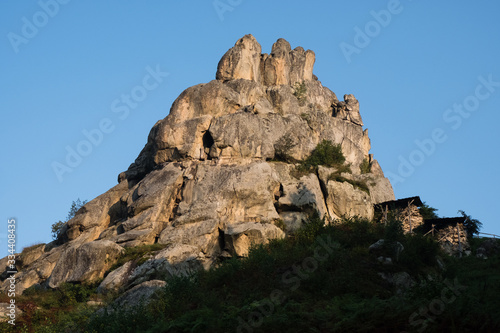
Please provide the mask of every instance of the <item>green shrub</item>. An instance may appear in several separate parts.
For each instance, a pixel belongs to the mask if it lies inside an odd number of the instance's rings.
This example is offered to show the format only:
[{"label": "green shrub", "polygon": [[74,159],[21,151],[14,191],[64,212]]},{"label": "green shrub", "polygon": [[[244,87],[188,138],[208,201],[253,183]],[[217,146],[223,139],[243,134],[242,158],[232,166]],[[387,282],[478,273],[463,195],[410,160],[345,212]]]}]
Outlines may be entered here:
[{"label": "green shrub", "polygon": [[306,243],[311,242],[315,239],[324,228],[325,224],[325,219],[320,217],[318,212],[315,210],[309,217],[305,223],[300,229],[295,232],[295,236],[298,242]]},{"label": "green shrub", "polygon": [[281,219],[279,219],[274,221],[274,225],[281,229],[282,231],[286,232],[286,226],[283,220]]},{"label": "green shrub", "polygon": [[349,179],[342,176],[341,175],[338,171],[333,173],[327,178],[331,180],[338,182],[346,182],[352,185],[356,188],[365,192],[369,195],[370,193],[369,187],[365,181],[359,180]]},{"label": "green shrub", "polygon": [[[387,226],[358,217],[344,218],[326,226],[318,214],[314,214],[293,236],[251,247],[248,257],[226,259],[216,267],[187,276],[169,278],[168,283],[151,303],[132,310],[117,309],[114,313],[91,314],[84,303],[92,291],[81,285],[65,285],[57,292],[33,288],[28,290],[17,301],[33,302],[42,309],[30,313],[29,319],[19,320],[18,331],[35,332],[229,332],[239,331],[280,332],[389,332],[412,331],[419,328],[411,325],[409,318],[415,313],[421,315],[416,319],[424,319],[421,311],[428,309],[433,300],[441,299],[444,289],[448,298],[454,295],[446,289],[445,278],[453,282],[455,278],[467,287],[467,292],[461,292],[443,311],[438,320],[430,321],[426,331],[435,332],[449,331],[450,327],[467,327],[468,331],[496,332],[500,326],[498,315],[500,286],[500,257],[495,256],[483,261],[473,257],[459,258],[445,258],[447,269],[442,273],[435,264],[436,255],[440,255],[439,246],[431,238],[418,235],[404,235],[397,220],[390,219]],[[398,262],[388,265],[381,265],[375,256],[368,252],[368,246],[382,238],[403,243],[404,249]],[[390,274],[408,271],[416,283],[414,287],[399,294],[395,287],[379,276],[381,272]],[[275,291],[281,292],[280,300],[270,306],[269,300]],[[260,323],[247,329],[240,325],[248,322],[248,318],[253,318]],[[7,323],[0,323],[0,331],[11,331]],[[42,306],[39,298],[52,299]],[[141,253],[140,249],[130,249],[129,253]],[[55,310],[46,310],[50,304]]]},{"label": "green shrub", "polygon": [[458,212],[462,215],[465,221],[463,224],[467,233],[467,237],[470,239],[471,238],[475,235],[479,234],[479,232],[482,227],[482,222],[476,219],[474,219],[470,216],[466,214],[463,210],[459,210]]},{"label": "green shrub", "polygon": [[304,162],[305,165],[315,167],[321,165],[329,167],[333,167],[341,165],[345,162],[345,157],[343,154],[342,149],[340,144],[334,144],[328,140],[322,140],[312,152],[311,154]]},{"label": "green shrub", "polygon": [[306,159],[300,162],[300,163],[291,173],[292,176],[298,179],[307,174],[312,172],[316,172],[319,165],[330,167],[335,167],[339,173],[344,172],[351,173],[350,165],[344,165],[345,157],[343,154],[342,149],[340,144],[334,144],[328,140],[322,140]]},{"label": "green shrub", "polygon": [[295,162],[295,159],[290,155],[290,151],[296,146],[296,144],[293,139],[289,133],[287,133],[278,139],[274,146],[275,152],[274,159],[278,161],[282,161],[287,163],[291,163]]},{"label": "green shrub", "polygon": [[299,103],[299,105],[303,106],[305,103],[307,99],[307,88],[304,81],[300,82],[296,82],[294,85],[294,93],[293,91],[294,96],[298,99]]},{"label": "green shrub", "polygon": [[416,274],[425,267],[432,267],[436,265],[436,256],[440,254],[440,249],[439,245],[434,238],[414,233],[412,234],[407,234],[401,242],[404,247],[404,249],[400,257],[400,264],[405,265],[409,271]]},{"label": "green shrub", "polygon": [[366,174],[371,172],[371,165],[368,159],[366,158],[365,157],[360,165],[360,170],[361,174]]},{"label": "green shrub", "polygon": [[423,201],[423,205],[420,207],[419,208],[419,212],[421,216],[425,219],[437,219],[438,217],[438,216],[435,212],[438,210],[435,208],[431,207],[424,202]]},{"label": "green shrub", "polygon": [[65,221],[59,221],[52,224],[51,229],[51,233],[52,237],[54,240],[58,238],[61,231],[64,225],[71,219],[76,215],[77,211],[87,203],[87,200],[82,201],[78,198],[77,200],[72,202],[72,204]]}]

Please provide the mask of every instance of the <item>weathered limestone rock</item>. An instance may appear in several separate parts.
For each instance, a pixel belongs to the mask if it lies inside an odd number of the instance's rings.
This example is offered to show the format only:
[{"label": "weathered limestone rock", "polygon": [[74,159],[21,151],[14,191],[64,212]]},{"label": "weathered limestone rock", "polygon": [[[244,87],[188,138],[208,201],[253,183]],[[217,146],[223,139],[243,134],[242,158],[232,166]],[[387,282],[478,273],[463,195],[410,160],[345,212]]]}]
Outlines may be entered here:
[{"label": "weathered limestone rock", "polygon": [[375,204],[392,200],[395,200],[393,190],[389,180],[382,175],[382,177],[376,177],[372,173],[368,174],[363,174],[355,177],[356,180],[363,182],[368,186],[371,200],[372,203]]},{"label": "weathered limestone rock", "polygon": [[373,205],[368,194],[360,189],[347,182],[328,181],[326,185],[328,194],[327,201],[327,205],[329,209],[330,215],[339,218],[343,216],[357,216],[369,219],[373,219]]},{"label": "weathered limestone rock", "polygon": [[[298,229],[312,212],[316,212],[327,221],[344,215],[372,218],[373,204],[394,199],[392,188],[377,162],[370,153],[370,140],[359,113],[359,103],[353,95],[346,94],[342,102],[313,75],[315,53],[297,46],[294,50],[286,40],[280,39],[272,46],[271,54],[261,54],[261,47],[252,35],[247,35],[236,42],[235,46],[225,53],[218,65],[215,80],[188,88],[173,102],[169,115],[154,125],[140,154],[127,170],[118,176],[119,184],[83,206],[64,227],[58,240],[47,245],[27,249],[19,256],[18,291],[37,284],[54,288],[65,282],[90,282],[103,277],[126,247],[158,243],[166,245],[165,250],[149,255],[150,259],[135,268],[134,260],[109,273],[98,289],[102,292],[142,286],[148,280],[186,274],[194,270],[211,267],[221,256],[246,256],[252,244],[265,243]],[[323,139],[340,145],[351,172],[341,174],[342,178],[329,178],[337,170],[321,167],[309,174],[298,174],[293,161],[305,160]],[[369,172],[361,175],[360,166],[365,161],[369,162]],[[0,288],[5,290],[7,283],[1,274]]]},{"label": "weathered limestone rock", "polygon": [[261,244],[266,244],[271,239],[279,239],[285,236],[284,232],[273,224],[264,224],[252,222],[242,223],[236,225],[232,225],[228,227],[224,234],[224,239],[226,246],[225,250],[237,256],[248,256],[248,251],[252,245]]},{"label": "weathered limestone rock", "polygon": [[[67,244],[59,247],[51,249],[50,251],[45,252],[39,257],[28,264],[22,264],[23,262],[19,259],[20,266],[19,271],[16,275],[16,293],[21,294],[26,289],[36,284],[40,284],[48,279],[60,256],[60,255],[67,246]],[[9,281],[4,279],[9,276],[2,274],[2,281],[0,284],[0,289],[5,291],[8,287]],[[28,248],[28,254],[34,250],[33,248]],[[24,254],[22,253],[19,258]]]},{"label": "weathered limestone rock", "polygon": [[103,281],[102,281],[97,289],[97,293],[106,293],[112,291],[118,291],[122,287],[127,284],[129,275],[134,267],[133,260],[128,262],[109,273]]},{"label": "weathered limestone rock", "polygon": [[[167,279],[173,276],[187,275],[204,267],[202,264],[205,257],[200,253],[196,254],[199,249],[193,246],[187,245],[172,245],[157,253],[144,263],[138,266],[135,261],[130,261],[110,272],[96,290],[100,293],[114,292],[137,285],[152,279]],[[206,268],[210,268],[209,264]]]},{"label": "weathered limestone rock", "polygon": [[76,213],[74,218],[70,219],[62,230],[61,235],[62,241],[65,242],[73,240],[83,235],[79,240],[81,242],[85,242],[92,241],[98,238],[99,234],[111,224],[115,216],[120,213],[118,211],[119,207],[117,204],[120,198],[128,189],[127,182],[123,182],[114,187],[86,204]]},{"label": "weathered limestone rock", "polygon": [[252,35],[247,35],[236,42],[235,46],[226,52],[219,63],[217,70],[216,79],[224,81],[240,79],[252,80],[264,84],[265,86],[286,85],[292,85],[296,82],[300,82],[308,80],[313,80],[313,67],[315,60],[315,55],[313,51],[309,50],[305,51],[302,47],[298,47],[292,51],[290,44],[285,40],[281,38],[272,46],[272,50],[270,55],[265,54],[261,55],[261,46]]},{"label": "weathered limestone rock", "polygon": [[348,120],[358,125],[363,126],[363,123],[359,111],[359,103],[357,99],[351,94],[347,94],[349,95],[344,95],[344,102],[339,102],[334,106],[335,114],[338,117],[345,120]]},{"label": "weathered limestone rock", "polygon": [[102,278],[105,272],[110,268],[112,264],[125,249],[113,242],[105,240],[100,240],[87,243],[78,247],[72,246],[68,247],[60,257],[51,274],[48,285],[53,289],[63,282],[87,282]]},{"label": "weathered limestone rock", "polygon": [[331,174],[338,174],[338,171],[334,168],[319,167],[318,174],[325,192],[325,199],[329,214],[333,218],[340,218],[344,216],[351,217],[357,216],[369,219],[373,219],[374,210],[372,201],[369,193],[357,183],[361,181],[364,185],[368,186],[363,177],[349,174],[350,173],[340,173],[340,180],[331,179]]},{"label": "weathered limestone rock", "polygon": [[[161,280],[150,280],[142,283],[136,286],[129,290],[119,297],[109,306],[105,309],[110,313],[111,313],[117,309],[125,309],[123,308],[131,309],[138,306],[146,306],[150,302],[157,292],[159,292],[166,284],[166,282]],[[103,308],[96,313],[100,314],[104,312]]]},{"label": "weathered limestone rock", "polygon": [[412,287],[416,285],[415,281],[407,272],[403,272],[391,273],[385,272],[383,273],[378,273],[379,277],[380,276],[395,288],[397,294],[403,294]]},{"label": "weathered limestone rock", "polygon": [[376,255],[374,256],[386,255],[390,256],[395,261],[397,261],[402,251],[404,251],[404,247],[400,242],[396,242],[393,244],[391,244],[387,242],[383,239],[379,239],[377,242],[369,246],[368,251],[369,249],[369,253]]},{"label": "weathered limestone rock", "polygon": [[20,265],[25,267],[28,266],[35,261],[41,257],[45,252],[45,250],[46,244],[37,244],[39,245],[34,245],[24,249],[19,257],[18,262]]},{"label": "weathered limestone rock", "polygon": [[219,62],[216,75],[217,80],[231,80],[240,78],[260,82],[260,68],[261,46],[252,35],[247,35],[236,42],[235,46],[226,52],[226,53]]},{"label": "weathered limestone rock", "polygon": [[278,213],[280,218],[285,224],[287,231],[292,231],[298,229],[311,213],[317,211],[320,216],[329,218],[328,210],[325,204],[324,195],[323,191],[321,187],[320,181],[316,175],[312,173],[304,175],[298,179],[292,176],[296,166],[283,163],[275,163],[272,168],[280,182],[280,187],[275,190],[275,201],[274,205]]},{"label": "weathered limestone rock", "polygon": [[0,303],[0,322],[4,322],[12,320],[16,318],[19,318],[23,313],[24,312],[17,307],[18,306],[13,306],[13,308],[9,310],[9,306],[11,306],[11,303]]}]

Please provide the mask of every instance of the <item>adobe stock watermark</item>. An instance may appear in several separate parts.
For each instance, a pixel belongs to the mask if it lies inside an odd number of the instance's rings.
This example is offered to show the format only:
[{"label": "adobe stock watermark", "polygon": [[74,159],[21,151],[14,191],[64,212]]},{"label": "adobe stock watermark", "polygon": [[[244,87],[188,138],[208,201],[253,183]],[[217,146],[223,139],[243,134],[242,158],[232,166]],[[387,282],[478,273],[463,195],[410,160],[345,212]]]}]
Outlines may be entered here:
[{"label": "adobe stock watermark", "polygon": [[243,0],[213,0],[212,4],[221,22],[225,21],[224,20],[224,14],[227,12],[231,12],[238,6],[242,4]]},{"label": "adobe stock watermark", "polygon": [[[83,129],[81,133],[86,138],[81,140],[73,147],[69,145],[65,146],[66,156],[63,162],[53,161],[51,166],[59,182],[63,182],[63,177],[66,173],[70,173],[83,162],[83,159],[91,154],[94,148],[99,146],[103,142],[105,135],[108,135],[114,131],[116,127],[116,119],[114,122],[110,117],[105,117],[100,120],[95,128],[89,130]],[[138,107],[140,103],[144,101],[150,92],[158,88],[160,85],[170,73],[160,70],[160,65],[156,65],[155,69],[149,66],[145,68],[146,73],[142,79],[141,84],[132,87],[129,93],[123,93],[120,97],[113,100],[110,105],[111,112],[116,115],[119,120],[123,121],[128,118],[130,112]]]},{"label": "adobe stock watermark", "polygon": [[340,42],[339,47],[348,63],[351,64],[353,54],[360,54],[362,50],[369,46],[373,39],[380,35],[382,29],[387,27],[391,23],[394,16],[402,13],[404,8],[399,0],[389,0],[387,4],[386,8],[378,11],[372,10],[370,14],[373,19],[366,23],[363,28],[356,26],[353,29],[355,33],[352,44],[345,42]]},{"label": "adobe stock watermark", "polygon": [[[448,280],[444,281],[446,287],[442,289],[440,295],[435,298],[425,307],[421,307],[419,310],[412,313],[409,318],[409,325],[417,332],[425,332],[430,322],[435,322],[438,316],[440,316],[445,310],[447,305],[452,304],[463,291],[467,290],[467,286],[460,285],[457,278],[455,278],[453,286]],[[407,332],[400,332],[403,333],[409,333]]]},{"label": "adobe stock watermark", "polygon": [[37,2],[40,10],[35,12],[30,19],[25,16],[21,17],[22,25],[20,30],[20,34],[13,32],[9,32],[7,36],[14,52],[17,53],[20,51],[19,47],[24,44],[28,44],[31,39],[35,38],[38,34],[40,29],[46,26],[50,20],[56,16],[59,13],[61,6],[70,2],[70,0],[41,0]]},{"label": "adobe stock watermark", "polygon": [[[427,159],[436,152],[438,145],[447,141],[448,137],[446,133],[446,128],[437,127],[432,130],[430,137],[414,141],[416,147],[406,156],[398,155],[399,164],[396,172],[387,172],[386,175],[393,186],[397,184],[402,183],[409,177],[413,175],[417,167],[421,166]],[[444,111],[442,117],[445,123],[453,130],[457,130],[462,126],[464,119],[468,119],[472,114],[478,110],[481,104],[495,93],[500,85],[500,81],[493,81],[492,73],[485,77],[480,75],[477,79],[479,83],[475,87],[474,92],[464,98],[461,103],[455,103],[449,108]]]},{"label": "adobe stock watermark", "polygon": [[[303,260],[300,265],[294,265],[282,275],[282,282],[289,290],[294,291],[300,287],[301,282],[309,278],[310,274],[317,270],[320,264],[328,259],[340,245],[336,242],[332,240],[330,236],[320,237],[317,240],[318,246],[314,250],[313,256],[308,257]],[[281,290],[275,288],[268,297],[253,303],[255,310],[250,313],[246,320],[239,316],[238,321],[237,333],[251,333],[263,324],[264,318],[274,314],[275,307],[285,302],[286,298],[285,293]]]},{"label": "adobe stock watermark", "polygon": [[16,276],[17,272],[16,263],[16,234],[17,218],[9,218],[7,222],[8,222],[7,230],[8,232],[8,242],[7,271],[8,276],[6,279],[8,282],[7,296],[9,297],[9,301],[6,306],[6,310],[5,312],[8,319],[8,323],[14,326],[16,325],[16,316],[17,312],[16,297]]}]

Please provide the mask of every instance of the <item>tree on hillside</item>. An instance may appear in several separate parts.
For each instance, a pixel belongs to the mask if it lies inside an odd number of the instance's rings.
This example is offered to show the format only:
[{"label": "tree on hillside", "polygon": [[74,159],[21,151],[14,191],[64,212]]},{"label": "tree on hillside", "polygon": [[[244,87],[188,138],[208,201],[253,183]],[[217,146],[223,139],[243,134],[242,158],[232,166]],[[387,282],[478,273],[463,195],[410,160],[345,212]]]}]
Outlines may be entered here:
[{"label": "tree on hillside", "polygon": [[465,220],[464,222],[464,226],[468,236],[468,238],[472,238],[474,236],[472,235],[477,235],[482,227],[483,224],[478,220],[473,218],[465,213],[462,209],[457,212],[459,213],[463,216]]},{"label": "tree on hillside", "polygon": [[65,221],[59,221],[54,223],[51,227],[51,231],[52,237],[54,240],[58,238],[60,232],[63,227],[69,220],[75,216],[78,210],[88,202],[87,200],[82,201],[78,198],[77,200],[72,202],[71,207],[69,211]]},{"label": "tree on hillside", "polygon": [[421,216],[425,219],[437,219],[438,217],[439,216],[435,213],[438,209],[431,207],[424,202],[423,201],[423,205],[419,208],[419,212]]}]

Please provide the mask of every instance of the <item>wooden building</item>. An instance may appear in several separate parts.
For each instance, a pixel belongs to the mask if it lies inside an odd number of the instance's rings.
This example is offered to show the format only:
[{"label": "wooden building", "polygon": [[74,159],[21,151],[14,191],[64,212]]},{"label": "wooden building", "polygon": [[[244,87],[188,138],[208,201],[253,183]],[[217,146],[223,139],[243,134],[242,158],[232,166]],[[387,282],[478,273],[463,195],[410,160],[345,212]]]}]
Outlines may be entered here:
[{"label": "wooden building", "polygon": [[412,233],[415,229],[423,224],[424,220],[419,211],[419,207],[423,206],[421,199],[417,196],[383,202],[375,205],[375,212],[380,221],[384,222],[391,218],[399,220],[402,222],[403,231],[406,233]]},{"label": "wooden building", "polygon": [[461,255],[470,248],[468,241],[468,236],[464,226],[465,218],[463,217],[451,217],[447,218],[426,219],[422,227],[422,231],[427,235],[431,234],[435,236],[445,252],[450,255]]}]

